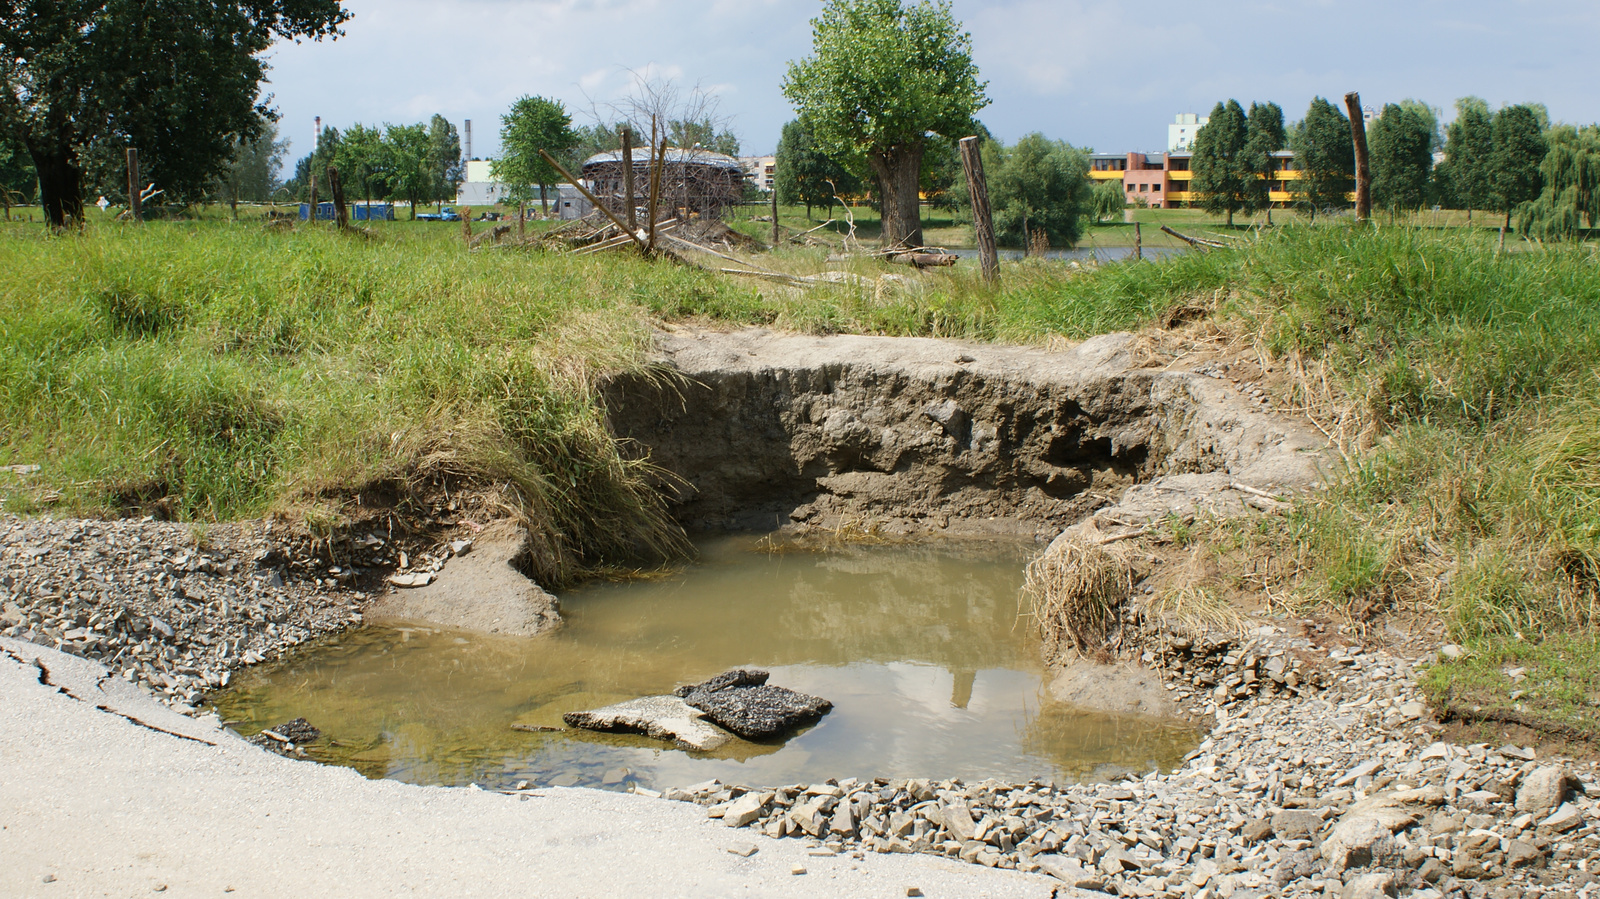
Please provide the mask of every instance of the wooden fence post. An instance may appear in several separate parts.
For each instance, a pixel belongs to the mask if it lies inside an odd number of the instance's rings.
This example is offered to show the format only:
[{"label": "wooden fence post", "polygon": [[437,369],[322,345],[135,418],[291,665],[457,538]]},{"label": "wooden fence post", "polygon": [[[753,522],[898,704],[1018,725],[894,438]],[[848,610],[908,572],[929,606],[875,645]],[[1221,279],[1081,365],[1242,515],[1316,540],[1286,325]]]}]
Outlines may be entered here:
[{"label": "wooden fence post", "polygon": [[314,171],[310,173],[309,196],[309,212],[308,221],[314,224],[317,220],[318,214],[318,179],[317,175]]},{"label": "wooden fence post", "polygon": [[626,215],[625,219],[631,232],[637,232],[636,201],[636,184],[633,163],[633,136],[631,128],[626,126],[622,129],[621,144]]},{"label": "wooden fence post", "polygon": [[960,154],[967,181],[973,216],[975,233],[983,279],[991,284],[998,284],[998,257],[986,181],[980,150],[980,139],[974,135],[959,140]]},{"label": "wooden fence post", "polygon": [[772,245],[775,250],[778,246],[780,241],[779,210],[777,194],[775,188],[771,193],[772,233]]},{"label": "wooden fence post", "polygon": [[349,227],[348,211],[345,202],[340,175],[337,168],[330,166],[327,170],[330,189],[335,207],[335,218],[337,225],[341,230]]},{"label": "wooden fence post", "polygon": [[1140,222],[1135,222],[1135,232],[1134,259],[1137,261],[1142,261],[1142,234]]},{"label": "wooden fence post", "polygon": [[129,207],[131,219],[136,223],[142,221],[142,208],[138,149],[129,147],[126,152],[128,172],[129,194]]},{"label": "wooden fence post", "polygon": [[1356,187],[1355,212],[1357,221],[1364,222],[1370,218],[1371,210],[1371,180],[1368,151],[1363,113],[1358,91],[1345,94],[1345,101],[1349,116],[1356,163]]}]

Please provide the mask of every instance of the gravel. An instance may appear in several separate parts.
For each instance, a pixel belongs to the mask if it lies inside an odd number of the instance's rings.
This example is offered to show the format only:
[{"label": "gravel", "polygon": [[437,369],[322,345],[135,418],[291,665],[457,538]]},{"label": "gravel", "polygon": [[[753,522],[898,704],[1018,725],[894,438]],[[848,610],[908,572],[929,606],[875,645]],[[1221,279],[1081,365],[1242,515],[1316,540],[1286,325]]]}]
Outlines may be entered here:
[{"label": "gravel", "polygon": [[207,690],[227,685],[232,670],[278,656],[313,637],[359,623],[366,595],[353,587],[366,572],[349,564],[329,565],[308,549],[308,543],[265,521],[204,528],[160,522],[28,519],[0,516],[0,633],[96,661],[175,707],[193,710]]}]

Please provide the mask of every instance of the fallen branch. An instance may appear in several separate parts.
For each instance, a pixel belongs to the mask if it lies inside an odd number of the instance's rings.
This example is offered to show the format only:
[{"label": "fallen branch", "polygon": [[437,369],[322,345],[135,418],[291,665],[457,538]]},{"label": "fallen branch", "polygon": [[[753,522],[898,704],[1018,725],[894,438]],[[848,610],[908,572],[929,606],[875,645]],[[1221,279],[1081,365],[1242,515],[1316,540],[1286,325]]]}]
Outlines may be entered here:
[{"label": "fallen branch", "polygon": [[1219,248],[1228,248],[1226,244],[1215,241],[1189,237],[1178,232],[1166,225],[1162,225],[1161,230],[1170,235],[1184,241],[1194,247]]},{"label": "fallen branch", "polygon": [[541,157],[574,185],[591,203],[643,249],[649,249],[645,240],[627,228],[623,222],[600,202],[600,200],[567,171],[558,161],[545,150],[541,149],[539,153]]},{"label": "fallen branch", "polygon": [[939,266],[944,267],[955,265],[958,258],[955,254],[939,253],[907,252],[898,252],[885,258],[891,263],[911,265],[918,268]]}]

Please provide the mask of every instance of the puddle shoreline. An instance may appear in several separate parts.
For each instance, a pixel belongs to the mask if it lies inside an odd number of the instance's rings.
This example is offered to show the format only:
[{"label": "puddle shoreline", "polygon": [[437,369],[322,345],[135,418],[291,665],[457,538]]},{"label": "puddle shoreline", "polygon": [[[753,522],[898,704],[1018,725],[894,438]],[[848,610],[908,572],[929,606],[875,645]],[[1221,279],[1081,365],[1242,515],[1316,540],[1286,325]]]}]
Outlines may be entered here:
[{"label": "puddle shoreline", "polygon": [[[701,563],[674,574],[631,584],[591,584],[562,597],[564,627],[535,638],[503,638],[417,625],[362,628],[304,647],[283,660],[242,673],[230,690],[214,696],[219,713],[245,734],[302,715],[326,732],[327,742],[304,747],[311,759],[353,767],[365,775],[419,783],[507,788],[519,783],[667,790],[715,778],[772,786],[850,777],[1096,780],[1175,767],[1202,736],[1193,725],[1078,710],[1051,699],[1037,640],[1018,618],[1017,597],[1031,544],[968,543],[841,547],[828,551],[761,552],[759,538],[742,534],[704,541]],[[777,744],[736,741],[715,754],[684,753],[647,738],[574,731],[536,734],[511,727],[562,728],[561,714],[658,693],[742,665],[771,670],[773,683],[828,698],[836,709],[818,724]]]}]

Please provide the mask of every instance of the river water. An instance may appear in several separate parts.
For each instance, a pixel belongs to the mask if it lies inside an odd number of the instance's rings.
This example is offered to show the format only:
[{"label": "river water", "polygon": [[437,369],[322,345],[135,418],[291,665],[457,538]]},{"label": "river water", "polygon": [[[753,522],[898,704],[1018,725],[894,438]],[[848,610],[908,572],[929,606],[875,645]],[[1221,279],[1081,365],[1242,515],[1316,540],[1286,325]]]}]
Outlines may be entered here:
[{"label": "river water", "polygon": [[[1037,643],[1017,604],[1029,545],[860,546],[775,552],[755,536],[724,536],[702,542],[699,563],[660,579],[590,585],[562,596],[563,628],[537,638],[501,638],[421,627],[363,628],[305,647],[291,658],[242,673],[216,701],[219,713],[246,734],[302,715],[324,731],[324,739],[306,748],[318,760],[354,767],[365,775],[425,784],[507,786],[517,781],[624,788],[632,782],[660,790],[711,779],[768,786],[855,776],[1068,780],[1105,778],[1129,771],[1171,770],[1202,736],[1180,722],[1090,712],[1049,699]],[[780,743],[735,743],[713,754],[683,752],[646,738],[573,731],[529,734],[511,724],[562,726],[561,714],[660,692],[739,666],[766,668],[772,683],[829,698],[836,707],[820,723]]]}]

